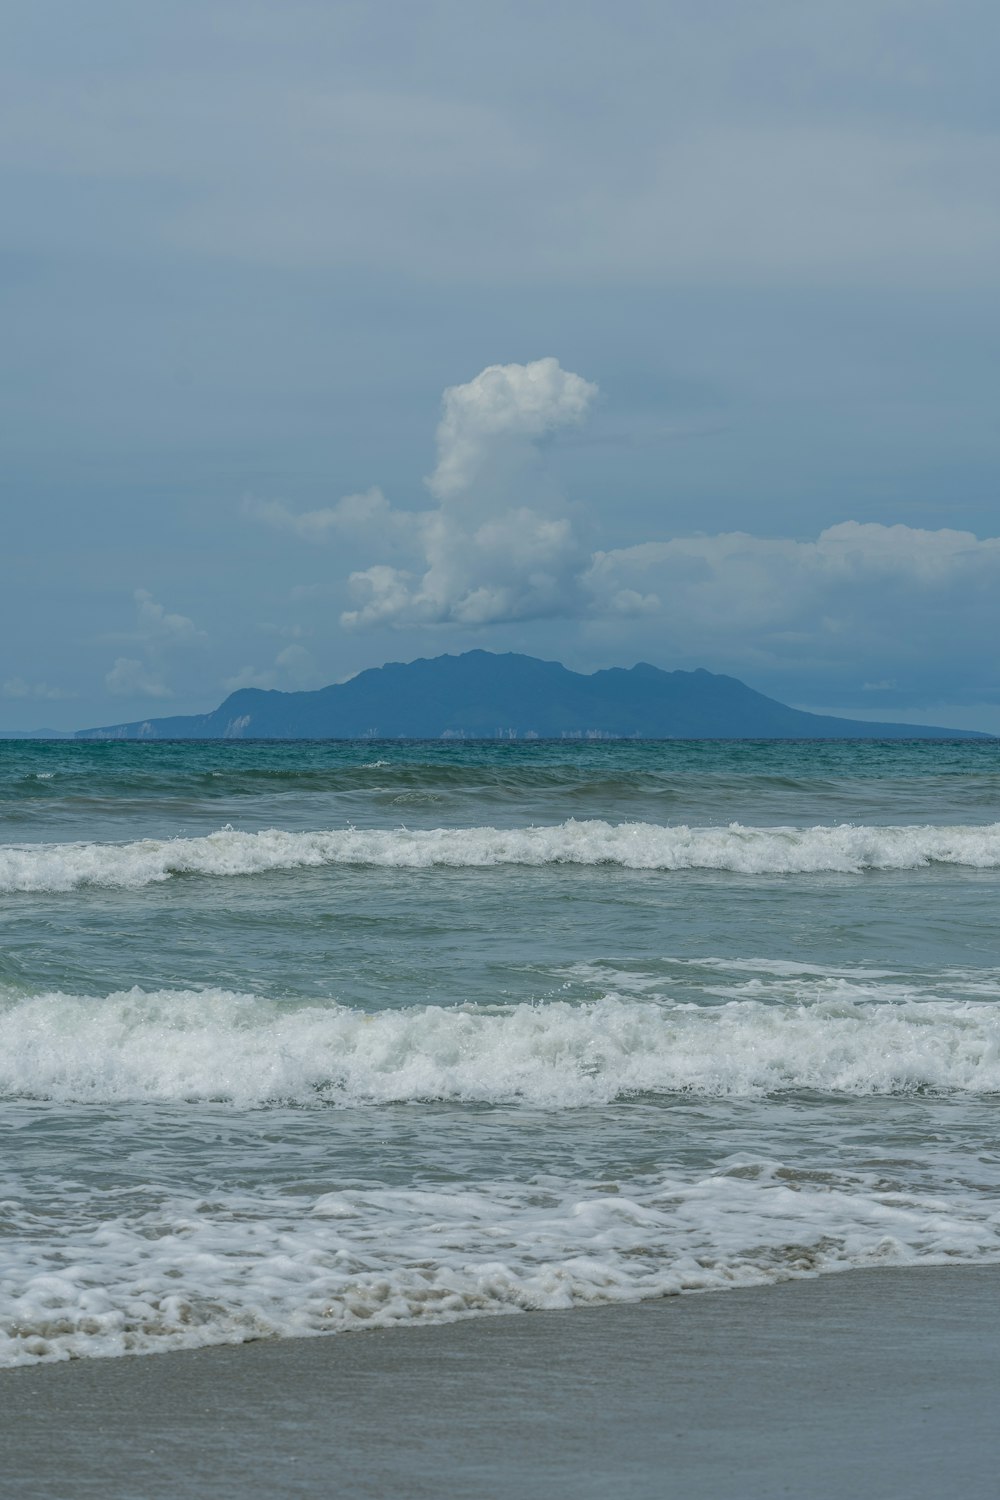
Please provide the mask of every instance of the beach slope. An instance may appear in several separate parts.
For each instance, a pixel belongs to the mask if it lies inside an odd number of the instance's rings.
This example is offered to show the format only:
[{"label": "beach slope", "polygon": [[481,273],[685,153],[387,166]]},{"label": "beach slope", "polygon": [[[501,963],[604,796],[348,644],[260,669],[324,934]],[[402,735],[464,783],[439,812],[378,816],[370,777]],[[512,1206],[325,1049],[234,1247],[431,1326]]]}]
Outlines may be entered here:
[{"label": "beach slope", "polygon": [[995,1496],[1000,1448],[995,1419],[1000,1377],[1000,1267],[953,1266],[856,1272],[776,1286],[619,1307],[471,1320],[462,1323],[18,1369],[0,1375],[0,1464],[9,1491],[21,1500],[141,1497],[145,1500],[329,1495],[497,1500],[596,1500],[600,1497],[675,1497],[679,1500],[854,1500],[931,1500],[952,1492],[971,1500]]}]

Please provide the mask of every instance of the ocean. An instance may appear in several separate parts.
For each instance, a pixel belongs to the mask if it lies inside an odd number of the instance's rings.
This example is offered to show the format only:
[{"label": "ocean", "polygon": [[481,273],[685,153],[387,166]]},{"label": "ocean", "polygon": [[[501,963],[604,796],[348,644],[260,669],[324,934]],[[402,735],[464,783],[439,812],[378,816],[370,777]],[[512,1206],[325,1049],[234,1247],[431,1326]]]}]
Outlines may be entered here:
[{"label": "ocean", "polygon": [[1000,1261],[1000,745],[993,742],[565,742],[0,743],[0,1365],[107,1356],[656,1298],[875,1266]]}]

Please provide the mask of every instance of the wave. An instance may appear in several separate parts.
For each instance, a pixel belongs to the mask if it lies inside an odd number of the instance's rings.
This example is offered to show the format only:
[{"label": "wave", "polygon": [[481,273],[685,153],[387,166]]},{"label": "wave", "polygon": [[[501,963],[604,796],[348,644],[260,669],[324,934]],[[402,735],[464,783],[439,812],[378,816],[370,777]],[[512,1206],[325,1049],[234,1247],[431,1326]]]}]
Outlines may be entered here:
[{"label": "wave", "polygon": [[735,1000],[708,1007],[606,996],[597,1002],[485,1007],[432,1005],[371,1013],[340,1005],[279,1002],[222,990],[145,992],[139,989],[93,998],[55,993],[26,998],[9,993],[0,1008],[0,1096],[87,1102],[227,1102],[243,1109],[277,1104],[346,1106],[428,1101],[504,1104],[519,1103],[549,1109],[588,1107],[652,1093],[738,1098],[805,1090],[849,1097],[923,1092],[989,1094],[1000,1093],[1000,1009],[976,1000],[926,1000],[892,1003],[854,1001],[846,984],[842,996],[794,1005]]},{"label": "wave", "polygon": [[403,1188],[354,1187],[318,1192],[215,1191],[209,1199],[147,1192],[144,1205],[101,1199],[99,1234],[74,1184],[62,1184],[73,1219],[15,1201],[6,1204],[5,1276],[0,1287],[0,1367],[91,1356],[108,1356],[399,1325],[449,1322],[474,1316],[636,1301],[688,1292],[756,1285],[862,1266],[1000,1260],[1000,1233],[992,1203],[953,1184],[948,1194],[905,1191],[870,1174],[799,1172],[779,1162],[737,1156],[706,1172],[659,1171],[631,1179],[546,1178],[525,1184],[502,1180]]},{"label": "wave", "polygon": [[876,826],[852,825],[759,828],[735,824],[705,828],[571,820],[556,826],[443,828],[424,830],[345,829],[310,832],[220,830],[204,837],[143,840],[124,844],[88,842],[0,846],[0,892],[68,891],[81,886],[140,887],[178,875],[238,876],[308,867],[349,866],[420,870],[437,867],[480,868],[503,866],[610,866],[649,871],[712,870],[746,874],[860,873],[867,870],[913,870],[936,863],[988,870],[1000,868],[1000,822],[982,826]]}]

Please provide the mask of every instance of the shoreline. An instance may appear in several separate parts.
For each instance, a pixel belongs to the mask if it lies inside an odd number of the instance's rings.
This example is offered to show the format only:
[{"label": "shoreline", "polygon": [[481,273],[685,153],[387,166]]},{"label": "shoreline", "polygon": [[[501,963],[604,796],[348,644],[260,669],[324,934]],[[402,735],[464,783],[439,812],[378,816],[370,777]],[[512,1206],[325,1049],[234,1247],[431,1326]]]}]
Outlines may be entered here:
[{"label": "shoreline", "polygon": [[806,1280],[651,1301],[186,1350],[18,1367],[0,1372],[0,1471],[19,1500],[101,1497],[135,1500],[338,1495],[491,1500],[596,1500],[604,1496],[688,1500],[854,1500],[934,1500],[955,1487],[969,1500],[995,1495],[1000,1442],[995,1433],[996,1390],[1000,1387],[1000,1265],[958,1265],[852,1270]]}]

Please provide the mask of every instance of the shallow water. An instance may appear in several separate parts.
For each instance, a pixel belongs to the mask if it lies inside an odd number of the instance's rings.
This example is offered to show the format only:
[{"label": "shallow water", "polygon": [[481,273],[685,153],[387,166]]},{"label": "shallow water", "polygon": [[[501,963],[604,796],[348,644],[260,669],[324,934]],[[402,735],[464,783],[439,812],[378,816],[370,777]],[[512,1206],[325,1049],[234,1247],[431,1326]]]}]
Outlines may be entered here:
[{"label": "shallow water", "polygon": [[1000,1258],[1000,1133],[995,1122],[1000,1080],[1000,745],[986,743],[39,744],[0,742],[0,1238],[0,1363],[140,1351],[358,1326],[636,1298],[873,1263]]}]

